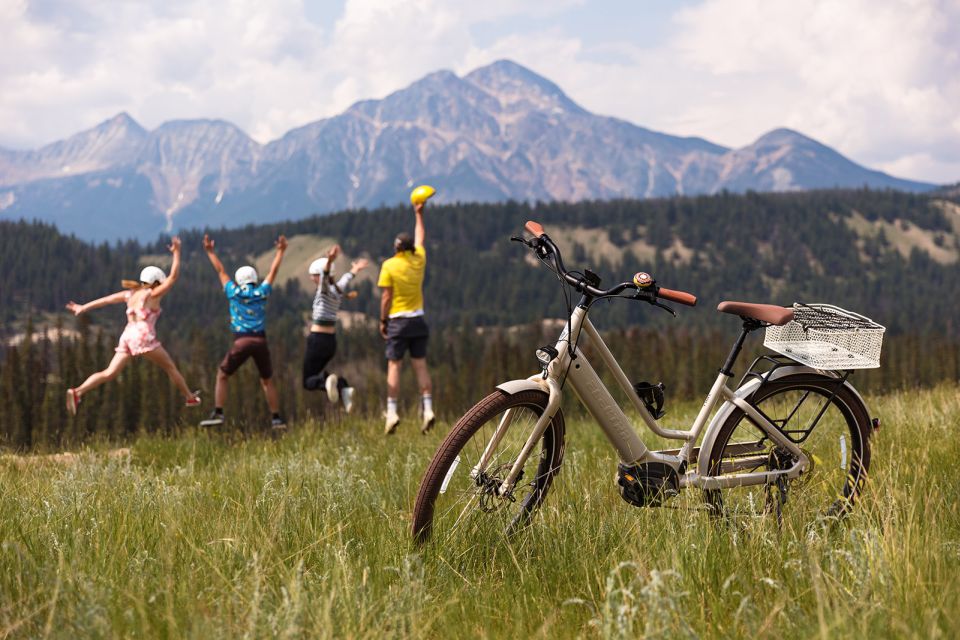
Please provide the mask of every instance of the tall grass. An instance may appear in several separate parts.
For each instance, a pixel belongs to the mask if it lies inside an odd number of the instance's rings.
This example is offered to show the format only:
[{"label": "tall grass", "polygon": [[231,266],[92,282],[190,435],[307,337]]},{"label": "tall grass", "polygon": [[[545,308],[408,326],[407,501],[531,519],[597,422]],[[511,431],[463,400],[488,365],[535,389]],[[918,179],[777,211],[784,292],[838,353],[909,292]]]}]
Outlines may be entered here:
[{"label": "tall grass", "polygon": [[[960,632],[960,442],[960,396],[955,385],[867,399],[873,414],[881,417],[866,494],[851,517],[839,527],[810,527],[787,517],[781,529],[772,518],[735,528],[720,526],[699,509],[700,495],[691,490],[662,509],[638,510],[621,501],[614,486],[615,457],[599,431],[584,421],[570,424],[565,464],[535,525],[512,542],[480,541],[468,554],[454,555],[433,545],[417,550],[408,539],[409,516],[419,479],[443,433],[422,437],[406,422],[394,438],[383,438],[379,424],[348,419],[336,424],[302,424],[278,441],[197,431],[175,439],[144,438],[135,443],[129,458],[111,458],[94,449],[73,464],[0,461],[0,636],[49,637],[517,637],[956,637]],[[692,418],[695,406],[672,408],[673,423]]]}]

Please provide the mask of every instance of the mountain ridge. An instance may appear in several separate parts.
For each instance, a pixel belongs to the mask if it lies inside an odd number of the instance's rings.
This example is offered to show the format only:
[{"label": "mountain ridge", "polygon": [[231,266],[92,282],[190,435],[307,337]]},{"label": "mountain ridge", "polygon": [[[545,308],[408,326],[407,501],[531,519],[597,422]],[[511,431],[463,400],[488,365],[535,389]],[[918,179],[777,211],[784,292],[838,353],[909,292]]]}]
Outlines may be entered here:
[{"label": "mountain ridge", "polygon": [[145,239],[179,227],[238,225],[400,202],[414,183],[431,182],[440,189],[436,201],[560,201],[706,194],[724,191],[783,191],[847,186],[923,191],[934,186],[896,178],[859,166],[829,147],[785,127],[769,131],[747,146],[732,150],[699,137],[674,136],[583,109],[550,80],[514,62],[504,59],[459,76],[448,70],[436,71],[378,100],[359,100],[340,114],[299,126],[262,145],[234,124],[220,119],[173,120],[148,131],[124,111],[92,128],[32,151],[0,150],[0,218],[35,218],[56,223],[64,230],[95,240],[132,236]]}]

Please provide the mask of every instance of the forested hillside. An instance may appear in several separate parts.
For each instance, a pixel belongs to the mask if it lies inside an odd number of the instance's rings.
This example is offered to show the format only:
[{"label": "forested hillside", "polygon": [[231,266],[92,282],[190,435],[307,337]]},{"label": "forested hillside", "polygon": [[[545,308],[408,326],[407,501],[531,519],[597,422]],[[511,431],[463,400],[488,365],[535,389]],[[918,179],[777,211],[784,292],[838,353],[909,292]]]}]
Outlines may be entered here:
[{"label": "forested hillside", "polygon": [[[564,251],[568,268],[592,268],[608,283],[629,279],[636,270],[649,270],[664,286],[691,291],[701,299],[697,309],[680,308],[677,320],[647,305],[625,302],[601,303],[591,317],[600,330],[610,332],[611,344],[630,375],[667,381],[670,396],[688,397],[705,391],[738,327],[737,319],[714,312],[722,298],[788,305],[795,301],[830,302],[862,313],[889,327],[881,370],[857,374],[858,386],[874,389],[926,384],[960,377],[960,326],[957,316],[960,287],[960,206],[948,198],[862,190],[738,195],[639,201],[428,206],[426,308],[432,332],[430,357],[439,409],[447,418],[457,415],[501,379],[528,375],[535,368],[531,348],[557,336],[538,325],[543,318],[560,318],[565,312],[556,279],[508,238],[521,232],[526,219],[540,220]],[[146,247],[133,243],[92,246],[36,223],[0,223],[0,338],[0,393],[12,401],[0,405],[0,446],[24,447],[79,440],[97,432],[119,437],[142,430],[167,429],[188,419],[162,373],[141,362],[127,370],[119,381],[89,395],[79,420],[65,419],[62,391],[106,364],[125,318],[121,308],[103,309],[76,320],[61,310],[67,300],[85,301],[118,289],[121,278],[136,278],[143,263],[169,264],[164,238]],[[292,241],[269,312],[269,334],[285,412],[292,416],[329,411],[323,398],[302,392],[298,373],[311,298],[305,267],[336,239],[349,259],[364,254],[378,261],[388,256],[396,232],[412,229],[413,216],[408,208],[345,212],[296,222],[211,232],[228,270],[253,261],[265,272],[277,234],[285,233]],[[211,397],[216,365],[230,341],[226,303],[215,275],[201,249],[202,230],[182,234],[185,252],[183,276],[167,299],[158,325],[160,338],[181,365],[189,383]],[[363,315],[376,323],[378,300],[375,266],[359,280],[360,297],[344,304],[353,328],[342,332],[335,368],[357,385],[359,411],[379,413],[383,392],[382,341]],[[259,428],[264,408],[252,371],[244,371],[232,389],[227,411],[244,428]],[[43,331],[50,337],[31,345],[22,335]]]},{"label": "forested hillside", "polygon": [[[697,293],[701,307],[683,313],[682,322],[704,327],[717,321],[712,310],[722,298],[789,304],[794,301],[827,301],[865,313],[897,333],[940,333],[956,336],[960,330],[955,314],[960,287],[960,209],[955,202],[895,192],[824,191],[803,193],[730,195],[639,201],[483,205],[465,204],[427,208],[428,252],[427,311],[434,325],[514,325],[561,314],[559,291],[548,271],[531,266],[524,249],[508,239],[521,232],[525,219],[540,220],[564,250],[568,267],[595,269],[607,283],[627,279],[637,270],[649,270],[662,285]],[[59,311],[68,299],[85,299],[117,289],[120,279],[135,277],[140,265],[160,256],[159,263],[168,262],[163,240],[145,247],[133,243],[93,246],[62,236],[48,225],[0,222],[0,268],[6,282],[0,289],[0,319],[8,338],[26,316]],[[413,228],[408,208],[346,212],[294,222],[212,232],[228,269],[258,258],[265,265],[276,234],[283,233],[298,243],[301,270],[335,238],[348,256],[367,255],[377,261],[388,256],[396,232]],[[221,293],[200,246],[202,230],[183,234],[185,266],[183,278],[166,303],[165,325],[182,330],[225,320]],[[644,306],[617,303],[598,315],[597,324],[608,327],[667,321]],[[271,310],[274,318],[309,307],[309,292],[298,291],[307,281],[290,278],[285,292],[290,296]],[[370,284],[363,284],[363,294],[352,307],[375,316],[377,301]]]}]

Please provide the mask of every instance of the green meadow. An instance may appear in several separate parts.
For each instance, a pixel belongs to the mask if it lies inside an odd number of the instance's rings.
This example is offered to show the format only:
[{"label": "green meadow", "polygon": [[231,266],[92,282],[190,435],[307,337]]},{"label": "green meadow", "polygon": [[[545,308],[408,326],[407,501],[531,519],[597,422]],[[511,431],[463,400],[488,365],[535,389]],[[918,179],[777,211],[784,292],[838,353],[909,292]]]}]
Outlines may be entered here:
[{"label": "green meadow", "polygon": [[[105,442],[68,457],[0,457],[0,637],[76,637],[597,638],[726,638],[959,637],[960,625],[960,390],[954,385],[866,398],[872,414],[881,417],[866,491],[854,514],[838,525],[807,524],[788,517],[780,528],[772,516],[732,527],[708,517],[697,491],[687,491],[664,508],[640,510],[621,501],[614,486],[615,456],[598,429],[585,419],[569,419],[566,461],[543,508],[530,528],[512,539],[481,539],[455,553],[433,543],[417,549],[409,538],[410,513],[421,476],[450,423],[423,437],[412,422],[403,422],[396,436],[384,438],[379,421],[354,416],[336,422],[296,424],[280,439],[188,430],[175,437],[142,436],[118,454]],[[669,425],[692,419],[697,406],[670,407]]]}]

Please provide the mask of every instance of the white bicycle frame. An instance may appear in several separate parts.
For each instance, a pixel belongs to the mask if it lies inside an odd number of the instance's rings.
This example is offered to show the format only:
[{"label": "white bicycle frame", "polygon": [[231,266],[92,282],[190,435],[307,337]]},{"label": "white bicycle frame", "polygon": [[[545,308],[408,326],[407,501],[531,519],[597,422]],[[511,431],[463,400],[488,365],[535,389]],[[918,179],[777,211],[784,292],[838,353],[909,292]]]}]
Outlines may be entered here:
[{"label": "white bicycle frame", "polygon": [[[631,383],[587,316],[587,309],[577,306],[555,347],[559,354],[545,367],[545,374],[501,384],[497,387],[510,393],[523,389],[536,388],[549,392],[548,405],[539,418],[499,490],[499,495],[508,495],[512,490],[527,459],[560,407],[562,396],[561,378],[565,375],[580,401],[601,428],[624,464],[666,463],[679,473],[680,487],[717,489],[773,483],[778,477],[795,478],[811,467],[808,456],[744,398],[757,387],[745,384],[738,393],[727,386],[728,375],[719,373],[690,430],[683,431],[664,428],[658,423],[635,392]],[[706,464],[703,446],[697,461],[695,444],[703,433],[704,443],[713,442],[722,420],[734,408],[740,409],[775,443],[791,453],[796,461],[790,468],[782,470],[754,471],[717,476],[704,475],[701,467]],[[679,450],[653,451],[648,449],[635,431],[631,422],[599,377],[583,352],[578,348],[571,353],[570,345],[577,345],[581,332],[585,333],[603,362],[640,416],[644,424],[654,433],[665,438],[684,441]],[[507,410],[471,474],[474,479],[486,469],[512,421],[513,410]],[[744,458],[726,470],[754,469],[758,467],[757,458]],[[708,427],[708,418],[721,398],[726,403]]]}]

